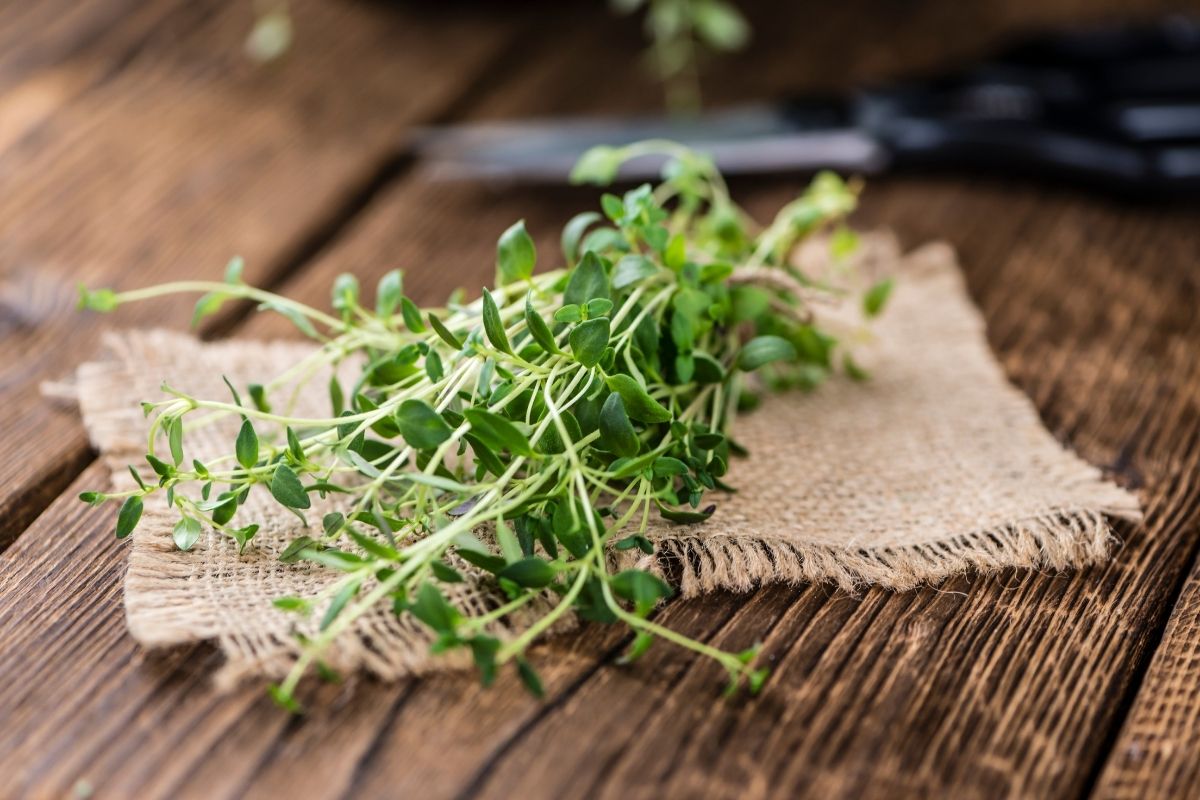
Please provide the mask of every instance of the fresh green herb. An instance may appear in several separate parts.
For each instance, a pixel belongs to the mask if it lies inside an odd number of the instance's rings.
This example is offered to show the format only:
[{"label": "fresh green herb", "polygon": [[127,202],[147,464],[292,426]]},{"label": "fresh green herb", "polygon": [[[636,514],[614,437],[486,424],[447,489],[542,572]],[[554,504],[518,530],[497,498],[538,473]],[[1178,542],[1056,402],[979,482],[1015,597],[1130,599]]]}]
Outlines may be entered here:
[{"label": "fresh green herb", "polygon": [[[718,510],[703,495],[720,483],[736,450],[727,434],[735,414],[765,389],[816,385],[837,363],[864,377],[837,338],[814,322],[808,299],[846,295],[788,261],[801,238],[840,224],[855,204],[856,189],[826,174],[761,230],[734,203],[711,161],[676,145],[659,142],[593,150],[579,163],[577,178],[603,182],[628,158],[655,152],[670,157],[661,182],[603,198],[604,218],[594,213],[574,217],[561,237],[568,267],[535,273],[537,253],[522,223],[505,231],[497,248],[497,285],[474,301],[421,310],[404,294],[401,274],[390,271],[379,283],[372,312],[351,275],[337,279],[332,315],[241,283],[240,271],[223,283],[192,281],[128,292],[82,291],[82,305],[101,310],[185,290],[224,300],[249,300],[294,319],[325,344],[314,357],[331,368],[353,353],[366,365],[353,385],[316,378],[308,390],[330,397],[330,415],[303,419],[269,409],[286,407],[295,371],[281,364],[279,377],[250,387],[251,405],[228,383],[233,399],[196,397],[166,387],[167,399],[144,404],[150,419],[148,463],[157,477],[128,491],[80,495],[89,504],[120,500],[116,535],[129,536],[141,517],[143,497],[164,491],[180,516],[173,538],[180,549],[192,548],[208,526],[249,549],[260,526],[245,500],[254,491],[303,517],[313,494],[335,492],[346,502],[286,548],[279,559],[339,573],[326,590],[313,597],[278,599],[277,607],[296,614],[323,608],[318,633],[299,640],[300,656],[291,674],[271,692],[286,708],[297,708],[293,692],[307,670],[322,671],[324,649],[368,610],[382,603],[430,628],[437,650],[469,649],[486,683],[509,661],[532,692],[543,688],[524,656],[529,645],[573,609],[586,619],[630,625],[636,635],[629,660],[660,637],[718,660],[735,686],[760,687],[765,676],[745,654],[726,653],[659,625],[648,618],[672,589],[649,571],[612,569],[612,555],[625,549],[654,554],[650,519],[700,525]],[[243,421],[226,457],[185,465],[186,442],[192,431],[231,416]],[[456,606],[453,585],[483,581],[508,600],[491,611]],[[507,615],[537,607],[548,609],[506,642],[496,638]],[[887,291],[876,286],[862,303],[867,313],[878,313]],[[154,450],[165,440],[169,458]]]},{"label": "fresh green herb", "polygon": [[750,38],[750,27],[736,6],[726,0],[609,0],[618,13],[632,13],[642,8],[646,8],[645,31],[652,44],[647,57],[659,80],[663,83],[668,107],[677,112],[693,112],[700,106],[700,61],[704,50],[727,52],[742,49]]},{"label": "fresh green herb", "polygon": [[881,313],[889,298],[894,286],[894,280],[889,277],[877,283],[867,291],[863,298],[863,309],[866,316],[875,317]]}]

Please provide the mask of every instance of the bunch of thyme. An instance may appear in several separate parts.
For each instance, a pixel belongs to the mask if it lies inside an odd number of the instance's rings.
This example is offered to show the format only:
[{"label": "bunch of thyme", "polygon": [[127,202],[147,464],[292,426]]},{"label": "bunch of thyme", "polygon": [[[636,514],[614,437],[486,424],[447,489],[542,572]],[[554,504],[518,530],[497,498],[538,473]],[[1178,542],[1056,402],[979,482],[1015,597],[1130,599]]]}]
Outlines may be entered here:
[{"label": "bunch of thyme", "polygon": [[[653,573],[636,569],[614,571],[613,551],[655,551],[646,529],[653,515],[678,523],[702,523],[713,511],[703,495],[718,488],[738,447],[728,434],[735,412],[755,397],[743,374],[758,371],[755,387],[812,385],[833,369],[838,342],[814,324],[803,297],[832,292],[787,262],[799,239],[840,221],[855,205],[856,191],[832,174],[822,174],[761,231],[735,203],[710,160],[667,142],[590,150],[576,169],[576,181],[611,182],[623,160],[655,151],[669,156],[661,184],[601,196],[602,213],[582,212],[561,233],[566,267],[535,275],[536,247],[520,221],[498,239],[495,287],[475,301],[422,310],[404,295],[398,270],[382,277],[370,309],[351,274],[336,279],[331,314],[245,285],[235,260],[223,282],[181,282],[128,292],[81,290],[81,306],[102,311],[172,293],[198,291],[197,320],[235,297],[284,314],[321,346],[271,382],[231,390],[232,400],[195,397],[166,386],[167,399],[143,403],[149,422],[147,463],[158,479],[130,491],[83,494],[85,502],[121,501],[115,533],[128,537],[139,521],[145,496],[162,491],[179,516],[174,541],[186,551],[207,525],[248,547],[259,527],[240,510],[250,492],[265,492],[312,527],[281,555],[284,561],[307,560],[342,574],[320,597],[279,597],[277,607],[303,615],[322,612],[318,634],[300,639],[301,654],[290,675],[271,691],[281,704],[294,709],[297,683],[331,643],[380,602],[432,629],[436,649],[469,648],[486,684],[501,663],[513,662],[531,691],[541,687],[523,655],[531,643],[572,610],[587,620],[628,625],[636,635],[627,657],[636,658],[658,637],[712,657],[728,671],[731,686],[759,690],[767,673],[753,664],[756,649],[730,654],[684,636],[649,619],[652,611],[673,589]],[[357,357],[363,366],[352,386],[329,383],[330,414],[310,419],[288,413],[288,380]],[[186,458],[188,434],[231,414],[243,418],[229,456],[206,463]],[[498,607],[474,616],[450,602],[444,588],[463,579],[464,563],[505,599]],[[490,625],[539,599],[550,609],[506,642],[489,635]],[[342,493],[352,501],[347,512],[308,520],[312,494]],[[865,296],[868,312],[877,312],[888,288],[881,284]]]}]

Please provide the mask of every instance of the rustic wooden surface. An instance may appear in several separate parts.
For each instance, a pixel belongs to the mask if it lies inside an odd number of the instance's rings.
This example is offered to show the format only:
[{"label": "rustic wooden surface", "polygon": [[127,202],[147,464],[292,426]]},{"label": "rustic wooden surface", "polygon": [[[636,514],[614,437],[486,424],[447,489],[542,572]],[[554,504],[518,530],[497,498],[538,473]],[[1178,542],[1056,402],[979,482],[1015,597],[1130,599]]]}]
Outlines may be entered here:
[{"label": "rustic wooden surface", "polygon": [[[636,69],[637,31],[592,9],[523,3],[503,14],[486,4],[448,10],[336,0],[293,3],[301,38],[284,63],[255,69],[240,57],[249,3],[116,1],[0,3],[0,431],[0,594],[0,797],[407,797],[737,797],[1174,797],[1200,790],[1200,565],[1196,565],[1200,475],[1200,217],[1195,208],[1136,207],[1059,188],[995,179],[893,177],[871,184],[858,223],[893,225],[908,245],[939,237],[957,246],[994,348],[1058,437],[1144,495],[1147,523],[1120,529],[1124,544],[1113,563],[1075,575],[1016,573],[956,579],[932,590],[850,596],[821,587],[778,587],[669,605],[664,622],[729,648],[763,640],[775,675],[759,699],[722,702],[715,667],[660,645],[633,669],[615,665],[622,635],[599,627],[548,642],[535,656],[549,699],[537,703],[507,678],[488,691],[461,675],[384,686],[368,679],[315,689],[308,718],[287,719],[253,685],[221,697],[205,683],[219,657],[207,646],[144,654],[125,633],[119,594],[125,547],[111,537],[112,510],[83,507],[73,495],[105,482],[73,416],[38,397],[37,382],[62,376],[91,353],[104,325],[186,325],[187,301],[154,304],[98,319],[71,309],[75,280],[129,287],[182,275],[217,274],[231,252],[247,255],[250,279],[320,304],[335,273],[354,270],[366,284],[399,265],[418,300],[435,300],[455,284],[475,288],[490,275],[495,235],[522,216],[550,254],[560,222],[592,201],[588,192],[432,184],[405,155],[405,132],[426,121],[654,107],[659,97]],[[797,23],[791,2],[754,4],[760,48],[734,59],[709,83],[714,100],[774,95],[795,87],[831,88],[962,58],[1020,28],[1107,15],[1078,2],[889,4],[854,0]],[[734,184],[751,209],[764,214],[803,184],[793,178]],[[215,321],[208,334],[287,335],[280,321],[234,311]]]}]

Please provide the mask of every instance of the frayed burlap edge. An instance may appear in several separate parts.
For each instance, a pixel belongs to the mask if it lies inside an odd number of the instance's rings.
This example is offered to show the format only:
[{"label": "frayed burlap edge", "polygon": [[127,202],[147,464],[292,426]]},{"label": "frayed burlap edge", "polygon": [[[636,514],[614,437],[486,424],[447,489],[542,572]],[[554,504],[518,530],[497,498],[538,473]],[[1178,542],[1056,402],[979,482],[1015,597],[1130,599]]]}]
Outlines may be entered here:
[{"label": "frayed burlap edge", "polygon": [[999,528],[976,531],[932,544],[872,550],[801,544],[789,540],[748,537],[686,535],[657,539],[658,557],[635,561],[632,565],[665,576],[678,576],[680,591],[685,598],[721,589],[746,592],[768,583],[806,584],[831,583],[853,595],[872,585],[894,590],[907,590],[973,571],[984,575],[1011,568],[1064,570],[1092,565],[1106,560],[1120,540],[1114,535],[1107,517],[1138,520],[1141,515],[1135,504],[1122,500],[1098,509],[1074,509],[1021,521]]}]

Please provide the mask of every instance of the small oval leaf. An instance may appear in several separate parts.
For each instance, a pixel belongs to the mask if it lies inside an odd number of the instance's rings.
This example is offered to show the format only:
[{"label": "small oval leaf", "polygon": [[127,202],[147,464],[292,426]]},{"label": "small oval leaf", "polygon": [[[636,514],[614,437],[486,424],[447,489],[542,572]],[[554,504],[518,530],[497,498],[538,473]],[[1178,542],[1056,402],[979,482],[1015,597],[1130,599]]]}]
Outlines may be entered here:
[{"label": "small oval leaf", "polygon": [[514,562],[508,565],[498,573],[498,577],[510,580],[523,587],[537,589],[546,587],[556,579],[557,573],[552,566],[542,559],[535,557],[529,557]]},{"label": "small oval leaf", "polygon": [[555,354],[560,352],[552,332],[547,324],[536,311],[532,304],[532,292],[527,296],[524,314],[527,327],[533,340],[547,353]]},{"label": "small oval leaf", "polygon": [[507,449],[515,454],[524,456],[533,455],[528,439],[512,422],[491,412],[478,408],[469,408],[464,411],[464,416],[470,424],[473,432],[480,440],[498,450]]},{"label": "small oval leaf", "polygon": [[536,261],[536,248],[526,229],[523,219],[510,227],[502,234],[497,243],[497,285],[501,286],[529,278],[533,272]]},{"label": "small oval leaf", "polygon": [[488,340],[500,351],[511,354],[512,350],[496,303],[490,292],[485,288],[483,292],[483,324]]},{"label": "small oval leaf", "polygon": [[577,267],[572,271],[563,295],[564,305],[574,304],[583,305],[593,298],[611,299],[610,284],[604,263],[594,252],[590,251],[584,254]]},{"label": "small oval leaf", "polygon": [[655,423],[668,422],[673,418],[670,411],[651,397],[643,386],[631,376],[623,374],[615,374],[606,379],[610,389],[620,395],[629,416],[633,419],[646,423]]},{"label": "small oval leaf", "polygon": [[440,414],[423,400],[410,399],[403,402],[396,414],[396,421],[401,435],[408,444],[419,450],[428,450],[443,444],[452,434],[452,430]]},{"label": "small oval leaf", "polygon": [[141,517],[143,509],[143,499],[139,496],[132,496],[125,499],[119,511],[116,526],[116,538],[123,539],[130,535],[136,527]]},{"label": "small oval leaf", "polygon": [[308,509],[311,505],[311,501],[295,472],[285,464],[279,464],[270,483],[270,491],[277,501],[288,508],[299,509]]},{"label": "small oval leaf", "polygon": [[602,442],[612,451],[623,457],[632,457],[638,453],[641,443],[631,423],[620,395],[614,392],[604,402],[599,415],[599,427]]},{"label": "small oval leaf", "polygon": [[258,460],[259,454],[259,440],[252,424],[249,419],[244,419],[235,443],[235,454],[238,462],[243,468],[248,469],[254,467]]},{"label": "small oval leaf", "polygon": [[610,323],[607,317],[582,321],[571,332],[568,339],[573,355],[577,361],[587,367],[595,366],[600,360],[609,341],[610,333]]},{"label": "small oval leaf", "polygon": [[738,368],[747,371],[753,371],[769,363],[780,360],[793,360],[798,356],[795,347],[787,340],[777,336],[769,335],[756,337],[745,344],[738,355],[737,364]]}]

